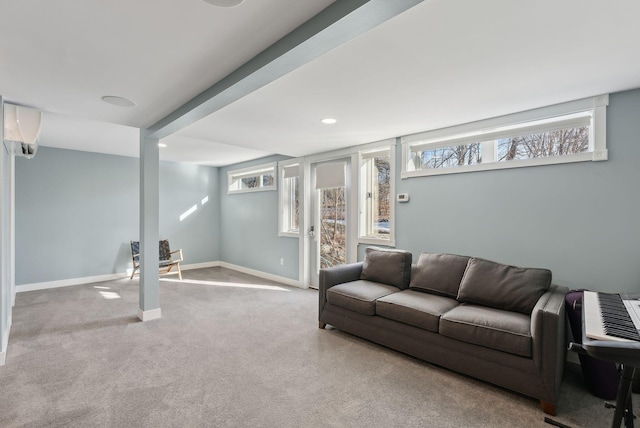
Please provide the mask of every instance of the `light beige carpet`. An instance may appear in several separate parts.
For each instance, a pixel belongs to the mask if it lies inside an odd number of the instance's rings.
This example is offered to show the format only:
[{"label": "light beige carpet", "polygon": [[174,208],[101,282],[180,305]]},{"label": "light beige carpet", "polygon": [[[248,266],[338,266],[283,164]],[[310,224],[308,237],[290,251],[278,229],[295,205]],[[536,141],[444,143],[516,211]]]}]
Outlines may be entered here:
[{"label": "light beige carpet", "polygon": [[[6,365],[0,368],[0,427],[548,427],[537,401],[452,372],[332,329],[317,329],[317,291],[292,288],[221,268],[186,271],[184,282],[162,281],[160,287],[162,318],[144,323],[137,321],[138,283],[128,279],[17,294]],[[609,427],[613,411],[605,409],[601,400],[585,392],[579,370],[571,365],[567,370],[556,420],[571,427]]]}]

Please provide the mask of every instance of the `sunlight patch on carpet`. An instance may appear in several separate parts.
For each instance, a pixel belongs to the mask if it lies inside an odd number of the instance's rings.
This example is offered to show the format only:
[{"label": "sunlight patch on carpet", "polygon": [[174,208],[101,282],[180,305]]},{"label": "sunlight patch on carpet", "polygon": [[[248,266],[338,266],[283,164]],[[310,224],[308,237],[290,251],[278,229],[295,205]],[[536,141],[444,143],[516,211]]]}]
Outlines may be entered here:
[{"label": "sunlight patch on carpet", "polygon": [[[98,291],[98,292],[103,298],[108,300],[117,299],[121,298],[121,297],[117,292],[109,291]],[[93,288],[100,290],[109,290],[110,288],[111,287],[101,286],[94,286]]]},{"label": "sunlight patch on carpet", "polygon": [[229,282],[209,281],[186,279],[181,280],[177,280],[167,279],[161,278],[160,281],[170,282],[185,283],[201,285],[210,285],[224,287],[246,288],[255,289],[278,291],[292,291],[285,288],[279,286],[258,284],[240,283]]}]

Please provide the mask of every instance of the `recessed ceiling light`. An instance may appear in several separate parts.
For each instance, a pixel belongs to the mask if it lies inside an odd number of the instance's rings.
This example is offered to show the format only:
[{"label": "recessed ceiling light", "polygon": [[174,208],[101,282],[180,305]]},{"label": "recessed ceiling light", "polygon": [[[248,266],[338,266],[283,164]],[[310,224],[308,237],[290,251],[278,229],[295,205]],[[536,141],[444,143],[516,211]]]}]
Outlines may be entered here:
[{"label": "recessed ceiling light", "polygon": [[237,6],[243,2],[245,0],[202,0],[214,6],[220,7],[224,7],[228,8]]},{"label": "recessed ceiling light", "polygon": [[161,148],[165,148],[168,146],[164,143],[158,143],[158,147]]},{"label": "recessed ceiling light", "polygon": [[334,118],[325,118],[320,121],[324,124],[334,124],[338,121]]},{"label": "recessed ceiling light", "polygon": [[133,107],[137,104],[136,103],[126,98],[121,97],[117,96],[103,96],[102,99],[105,102],[116,106],[123,107]]}]

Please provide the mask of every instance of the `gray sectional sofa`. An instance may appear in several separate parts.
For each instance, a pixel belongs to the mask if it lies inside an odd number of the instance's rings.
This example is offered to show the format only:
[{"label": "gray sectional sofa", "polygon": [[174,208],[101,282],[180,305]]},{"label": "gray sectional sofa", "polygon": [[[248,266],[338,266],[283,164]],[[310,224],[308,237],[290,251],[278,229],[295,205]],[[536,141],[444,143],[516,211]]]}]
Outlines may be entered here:
[{"label": "gray sectional sofa", "polygon": [[421,359],[538,399],[545,413],[555,415],[566,355],[564,299],[568,289],[551,284],[551,271],[544,269],[522,268],[505,265],[477,258],[447,254],[421,254],[416,264],[412,266],[412,254],[408,251],[366,248],[365,261],[321,270],[319,289],[319,327],[324,328],[328,324],[336,328]]}]

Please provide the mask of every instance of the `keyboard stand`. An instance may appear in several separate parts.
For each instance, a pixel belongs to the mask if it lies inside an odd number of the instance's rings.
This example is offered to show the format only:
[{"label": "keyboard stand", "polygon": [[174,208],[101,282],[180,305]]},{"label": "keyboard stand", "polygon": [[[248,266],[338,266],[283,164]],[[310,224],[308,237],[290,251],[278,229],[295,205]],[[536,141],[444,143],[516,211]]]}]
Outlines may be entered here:
[{"label": "keyboard stand", "polygon": [[[583,331],[582,349],[588,354],[595,358],[612,361],[622,365],[622,374],[615,406],[615,412],[611,427],[614,428],[619,428],[624,418],[626,428],[633,428],[634,424],[634,417],[632,409],[632,382],[636,367],[640,367],[640,342],[630,341],[626,342],[602,340],[598,340],[587,338],[585,332]],[[583,327],[584,325],[584,311],[583,309]],[[610,405],[607,407],[614,407]]]},{"label": "keyboard stand", "polygon": [[624,417],[625,427],[629,428],[633,428],[635,419],[632,408],[632,382],[636,368],[625,365],[623,367],[621,379],[619,386],[618,394],[615,406],[615,411],[612,426],[618,428]]}]

